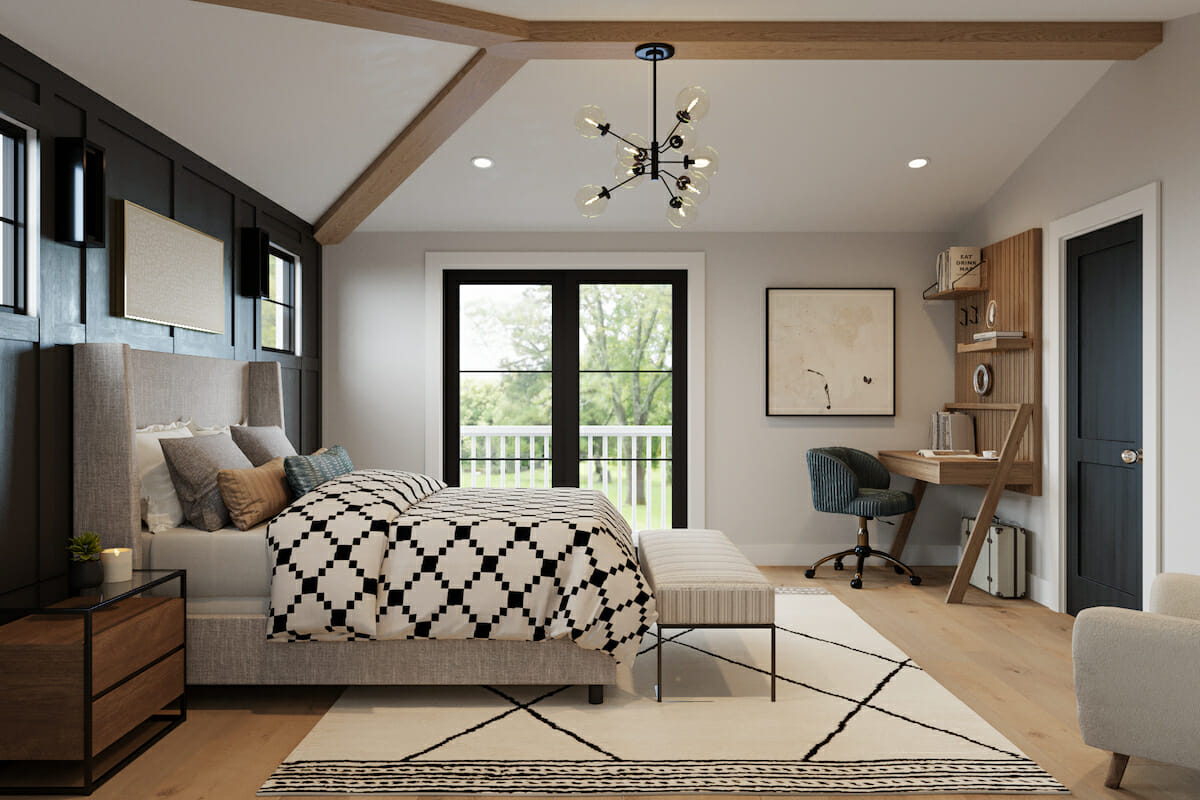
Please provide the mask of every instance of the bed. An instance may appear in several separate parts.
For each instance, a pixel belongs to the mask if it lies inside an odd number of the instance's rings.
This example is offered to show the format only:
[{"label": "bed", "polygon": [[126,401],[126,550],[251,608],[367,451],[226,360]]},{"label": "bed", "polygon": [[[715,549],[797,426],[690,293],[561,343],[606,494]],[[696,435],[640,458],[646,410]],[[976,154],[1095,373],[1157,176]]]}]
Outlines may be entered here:
[{"label": "bed", "polygon": [[[132,547],[136,568],[188,569],[187,679],[190,684],[571,684],[589,686],[589,700],[597,702],[654,618],[653,598],[638,569],[624,519],[595,521],[604,511],[583,512],[583,523],[563,513],[590,494],[581,490],[451,490],[425,475],[358,470],[298,499],[272,522],[246,530],[203,531],[185,526],[152,534],[142,527],[139,479],[134,453],[134,430],[153,424],[188,418],[210,425],[284,426],[279,365],[140,351],[123,344],[77,344],[74,349],[74,528],[96,531],[106,547]],[[584,560],[569,576],[584,593],[555,586],[556,596],[577,606],[538,616],[497,602],[495,619],[482,619],[479,602],[458,617],[451,608],[441,629],[428,630],[428,614],[414,613],[405,600],[426,589],[443,590],[489,582],[492,574],[458,574],[464,559],[455,559],[455,542],[478,551],[496,538],[495,524],[519,532],[499,544],[501,559],[527,543],[531,516],[565,529],[614,528],[613,545],[631,557],[632,571]],[[307,539],[311,527],[331,549],[353,534],[383,527],[348,520],[346,493],[364,491],[368,484],[390,508],[382,550],[380,614],[342,615],[332,621],[313,600],[315,573],[298,574],[287,539]],[[415,534],[443,536],[444,547],[413,548],[425,567],[413,570],[413,552],[402,552]],[[510,574],[487,589],[522,592]],[[618,634],[596,632],[624,614]],[[533,642],[511,638],[522,624],[532,632]],[[321,585],[322,597],[356,587]],[[366,574],[374,589],[374,561],[366,560]],[[526,560],[548,554],[529,544]],[[596,619],[587,625],[577,624],[580,610]],[[452,628],[467,638],[436,638]],[[472,540],[470,532],[494,531]],[[420,486],[409,492],[401,483]]]}]

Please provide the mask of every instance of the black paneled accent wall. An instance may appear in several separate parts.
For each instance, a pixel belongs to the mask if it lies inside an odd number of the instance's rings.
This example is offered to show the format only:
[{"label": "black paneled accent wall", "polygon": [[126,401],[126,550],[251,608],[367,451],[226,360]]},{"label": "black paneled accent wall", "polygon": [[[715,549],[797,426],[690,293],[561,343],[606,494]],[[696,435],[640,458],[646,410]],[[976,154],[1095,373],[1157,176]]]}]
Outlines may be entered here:
[{"label": "black paneled accent wall", "polygon": [[[72,345],[79,342],[125,342],[136,348],[250,361],[277,360],[282,366],[287,433],[299,451],[310,452],[320,445],[319,388],[321,249],[313,237],[311,225],[7,39],[0,37],[0,112],[37,130],[41,155],[41,203],[39,257],[37,318],[0,311],[0,554],[0,595],[66,572],[66,539],[72,531]],[[110,296],[110,260],[113,256],[115,206],[126,199],[225,241],[226,332],[216,335],[113,317]],[[300,356],[275,353],[258,348],[258,303],[238,294],[240,263],[238,231],[244,227],[264,228],[274,242],[299,256],[302,267]],[[106,161],[106,247],[82,247],[56,242],[54,144],[58,137],[84,137],[104,149]],[[238,119],[228,119],[229,136],[237,136]],[[186,88],[181,86],[177,102],[188,103]]]}]

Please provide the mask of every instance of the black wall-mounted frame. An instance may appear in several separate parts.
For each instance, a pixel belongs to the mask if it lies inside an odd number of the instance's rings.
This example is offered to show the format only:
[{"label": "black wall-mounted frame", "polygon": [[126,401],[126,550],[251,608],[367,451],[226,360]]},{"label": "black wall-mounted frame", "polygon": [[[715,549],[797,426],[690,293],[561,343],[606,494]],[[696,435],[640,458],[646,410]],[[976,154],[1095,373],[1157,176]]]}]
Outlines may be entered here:
[{"label": "black wall-mounted frame", "polygon": [[241,294],[246,297],[259,298],[268,296],[269,280],[269,263],[270,237],[265,229],[253,227],[241,228],[240,238],[241,260]]},{"label": "black wall-mounted frame", "polygon": [[105,247],[106,164],[104,148],[80,137],[60,137],[55,140],[55,239],[60,242],[83,247]]}]

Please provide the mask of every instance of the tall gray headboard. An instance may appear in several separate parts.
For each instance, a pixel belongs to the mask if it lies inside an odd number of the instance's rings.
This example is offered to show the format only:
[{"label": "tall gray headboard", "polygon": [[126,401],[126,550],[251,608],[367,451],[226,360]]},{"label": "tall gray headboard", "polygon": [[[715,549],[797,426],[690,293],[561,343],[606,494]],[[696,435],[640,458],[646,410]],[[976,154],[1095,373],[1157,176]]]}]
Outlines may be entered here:
[{"label": "tall gray headboard", "polygon": [[137,350],[118,342],[74,345],[74,531],[96,531],[105,547],[134,547],[136,552],[141,520],[134,437],[135,428],[187,418],[206,426],[244,423],[257,426],[284,425],[280,367],[275,362],[249,362]]}]

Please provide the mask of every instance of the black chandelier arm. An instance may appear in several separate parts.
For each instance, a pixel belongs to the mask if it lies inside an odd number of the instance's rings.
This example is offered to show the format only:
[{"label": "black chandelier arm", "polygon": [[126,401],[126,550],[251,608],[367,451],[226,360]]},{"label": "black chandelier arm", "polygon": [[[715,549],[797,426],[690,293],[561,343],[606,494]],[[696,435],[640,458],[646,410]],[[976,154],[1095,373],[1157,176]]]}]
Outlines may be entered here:
[{"label": "black chandelier arm", "polygon": [[670,140],[677,132],[682,122],[676,122],[675,126],[670,131],[665,138],[664,142],[659,149],[659,152],[665,152],[669,149],[671,149]]},{"label": "black chandelier arm", "polygon": [[641,147],[610,129],[607,133],[613,136],[636,150],[643,151],[648,148]]},{"label": "black chandelier arm", "polygon": [[634,174],[620,183],[617,184],[610,188],[606,187],[601,187],[610,193],[624,186],[624,185],[637,178],[642,177],[642,174]]}]

